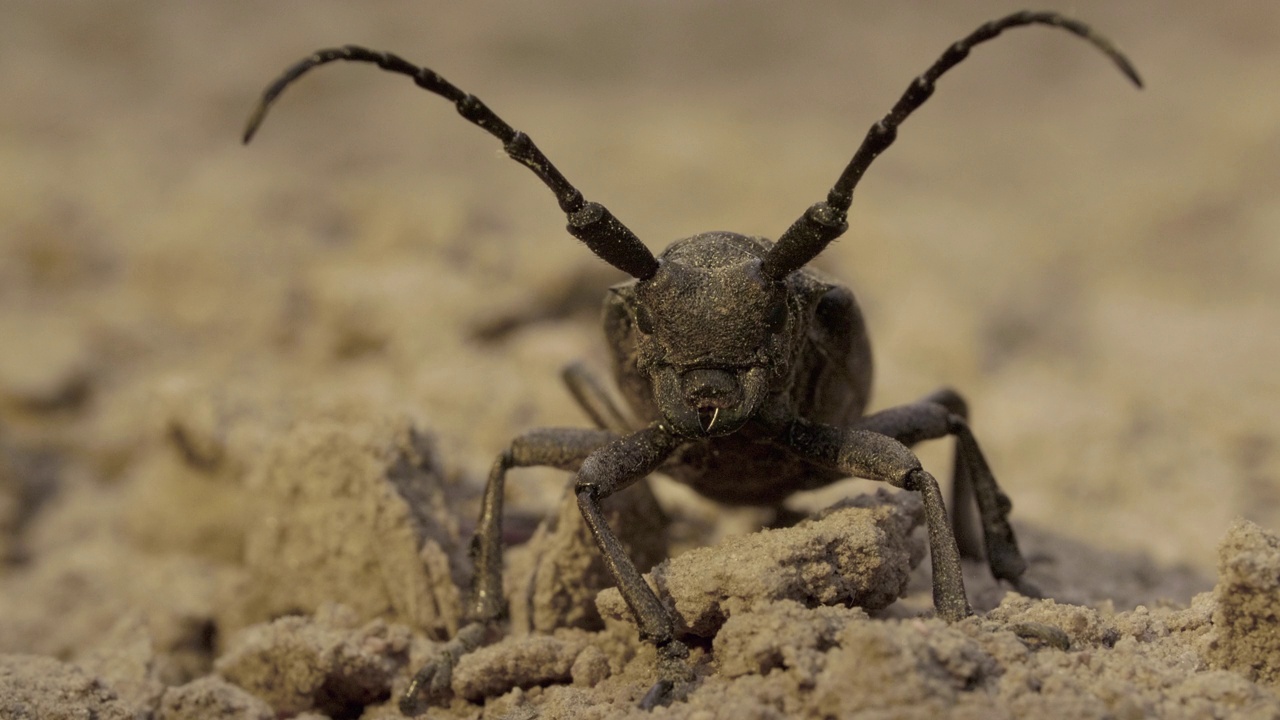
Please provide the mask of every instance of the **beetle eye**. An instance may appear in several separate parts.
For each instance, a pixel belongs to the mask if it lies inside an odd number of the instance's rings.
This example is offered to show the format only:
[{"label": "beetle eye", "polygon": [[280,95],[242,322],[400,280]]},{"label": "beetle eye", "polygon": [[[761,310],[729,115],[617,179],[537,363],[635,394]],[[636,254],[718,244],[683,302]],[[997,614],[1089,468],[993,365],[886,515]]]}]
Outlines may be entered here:
[{"label": "beetle eye", "polygon": [[769,315],[766,320],[766,327],[768,332],[772,334],[776,334],[782,331],[785,327],[788,314],[786,302],[779,302],[770,309]]},{"label": "beetle eye", "polygon": [[648,335],[653,333],[653,321],[645,307],[641,305],[637,305],[634,312],[635,324],[641,333]]}]

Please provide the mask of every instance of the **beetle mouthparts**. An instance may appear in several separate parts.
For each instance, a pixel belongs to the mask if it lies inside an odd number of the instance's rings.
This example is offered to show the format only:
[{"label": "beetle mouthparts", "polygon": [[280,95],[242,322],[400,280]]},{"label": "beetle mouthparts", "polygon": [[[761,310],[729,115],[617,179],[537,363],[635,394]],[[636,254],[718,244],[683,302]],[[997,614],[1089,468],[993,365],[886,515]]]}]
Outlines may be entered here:
[{"label": "beetle mouthparts", "polygon": [[720,408],[716,406],[703,406],[698,409],[699,424],[704,432],[710,433],[719,415]]}]

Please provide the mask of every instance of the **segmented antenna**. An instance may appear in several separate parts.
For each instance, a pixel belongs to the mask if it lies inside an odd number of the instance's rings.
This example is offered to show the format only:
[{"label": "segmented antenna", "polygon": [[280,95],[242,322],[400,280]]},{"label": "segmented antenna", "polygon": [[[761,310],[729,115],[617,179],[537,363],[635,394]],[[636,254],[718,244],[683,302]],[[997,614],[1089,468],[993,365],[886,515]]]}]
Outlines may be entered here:
[{"label": "segmented antenna", "polygon": [[1028,12],[1024,11],[984,24],[969,35],[953,44],[921,75],[914,80],[889,113],[871,127],[862,143],[824,201],[813,205],[783,234],[763,262],[762,271],[765,276],[777,280],[806,264],[848,228],[846,220],[854,189],[872,162],[895,141],[898,127],[931,96],[940,77],[967,57],[974,46],[995,38],[1007,29],[1035,24],[1041,24],[1062,29],[1083,38],[1107,56],[1133,84],[1141,89],[1143,83],[1131,62],[1108,40],[1083,23],[1052,12]]},{"label": "segmented antenna", "polygon": [[478,98],[463,91],[432,70],[415,65],[394,54],[348,45],[340,48],[322,49],[290,67],[266,89],[258,105],[249,118],[243,137],[244,144],[250,142],[274,102],[287,87],[313,68],[335,61],[347,61],[371,63],[386,71],[408,76],[420,87],[451,101],[465,119],[501,140],[508,156],[530,169],[555,195],[561,209],[569,219],[567,230],[608,263],[638,279],[646,279],[656,272],[658,262],[638,237],[600,204],[583,200],[583,195],[557,169],[527,135],[511,127]]}]

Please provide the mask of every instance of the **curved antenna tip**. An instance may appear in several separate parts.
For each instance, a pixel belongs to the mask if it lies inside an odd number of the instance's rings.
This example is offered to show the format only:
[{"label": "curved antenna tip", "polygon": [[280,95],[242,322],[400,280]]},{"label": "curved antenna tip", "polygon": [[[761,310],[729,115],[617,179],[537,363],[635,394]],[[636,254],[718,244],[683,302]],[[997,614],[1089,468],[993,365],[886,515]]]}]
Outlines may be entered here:
[{"label": "curved antenna tip", "polygon": [[264,118],[267,111],[268,105],[266,102],[260,102],[249,117],[242,135],[242,144],[249,144],[256,133]]},{"label": "curved antenna tip", "polygon": [[1119,68],[1128,79],[1139,89],[1145,88],[1144,83],[1136,69],[1127,59],[1121,58],[1118,62]]},{"label": "curved antenna tip", "polygon": [[1086,26],[1077,23],[1061,26],[1073,32],[1078,28],[1082,31],[1077,34],[1090,42],[1098,49],[1103,52],[1134,86],[1140,89],[1145,86],[1135,67],[1126,55],[1105,38],[1098,35]]}]

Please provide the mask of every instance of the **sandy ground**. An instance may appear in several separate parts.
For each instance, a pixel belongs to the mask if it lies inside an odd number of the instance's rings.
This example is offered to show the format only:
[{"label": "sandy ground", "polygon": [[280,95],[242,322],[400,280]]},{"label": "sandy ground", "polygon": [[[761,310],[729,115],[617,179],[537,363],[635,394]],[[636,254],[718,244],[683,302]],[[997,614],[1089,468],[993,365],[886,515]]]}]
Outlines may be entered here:
[{"label": "sandy ground", "polygon": [[[439,71],[531,135],[586,196],[605,203],[652,247],[710,228],[774,237],[829,187],[868,127],[950,41],[1011,8],[999,3],[722,3],[569,3],[429,7],[414,2],[6,3],[0,11],[0,687],[1,718],[388,718],[414,666],[455,631],[477,494],[493,455],[528,427],[586,424],[556,376],[574,358],[605,367],[594,301],[575,302],[573,287],[598,296],[614,278],[563,230],[563,217],[544,188],[441,100],[369,68],[327,68],[290,90],[249,149],[237,137],[264,83],[315,48],[351,42],[394,51]],[[947,384],[967,395],[977,435],[1009,496],[1033,577],[1058,603],[1007,595],[976,565],[966,577],[979,617],[950,626],[929,617],[927,563],[911,500],[885,495],[783,534],[748,535],[759,515],[719,511],[660,478],[653,488],[671,523],[665,531],[632,500],[636,553],[684,558],[659,569],[690,637],[698,683],[689,698],[655,717],[1277,717],[1280,491],[1280,174],[1280,7],[1246,0],[1107,3],[1088,0],[1061,6],[1113,38],[1135,61],[1148,86],[1137,93],[1089,47],[1061,33],[1025,28],[982,48],[948,77],[859,187],[847,233],[816,264],[856,288],[874,337],[877,408],[909,401]],[[513,550],[508,569],[514,636],[460,665],[444,717],[612,717],[626,715],[653,679],[653,660],[607,591],[595,602],[600,570],[561,503],[564,473],[521,470],[508,486]],[[902,601],[867,615],[840,576],[873,571]],[[750,557],[780,564],[753,580],[715,575],[751,537]],[[681,576],[705,582],[719,604],[680,605]],[[875,487],[849,481],[796,506],[818,508]],[[950,448],[940,442],[920,448],[926,465],[945,478]],[[808,585],[781,582],[799,566]],[[722,542],[706,556],[681,551]]]}]

